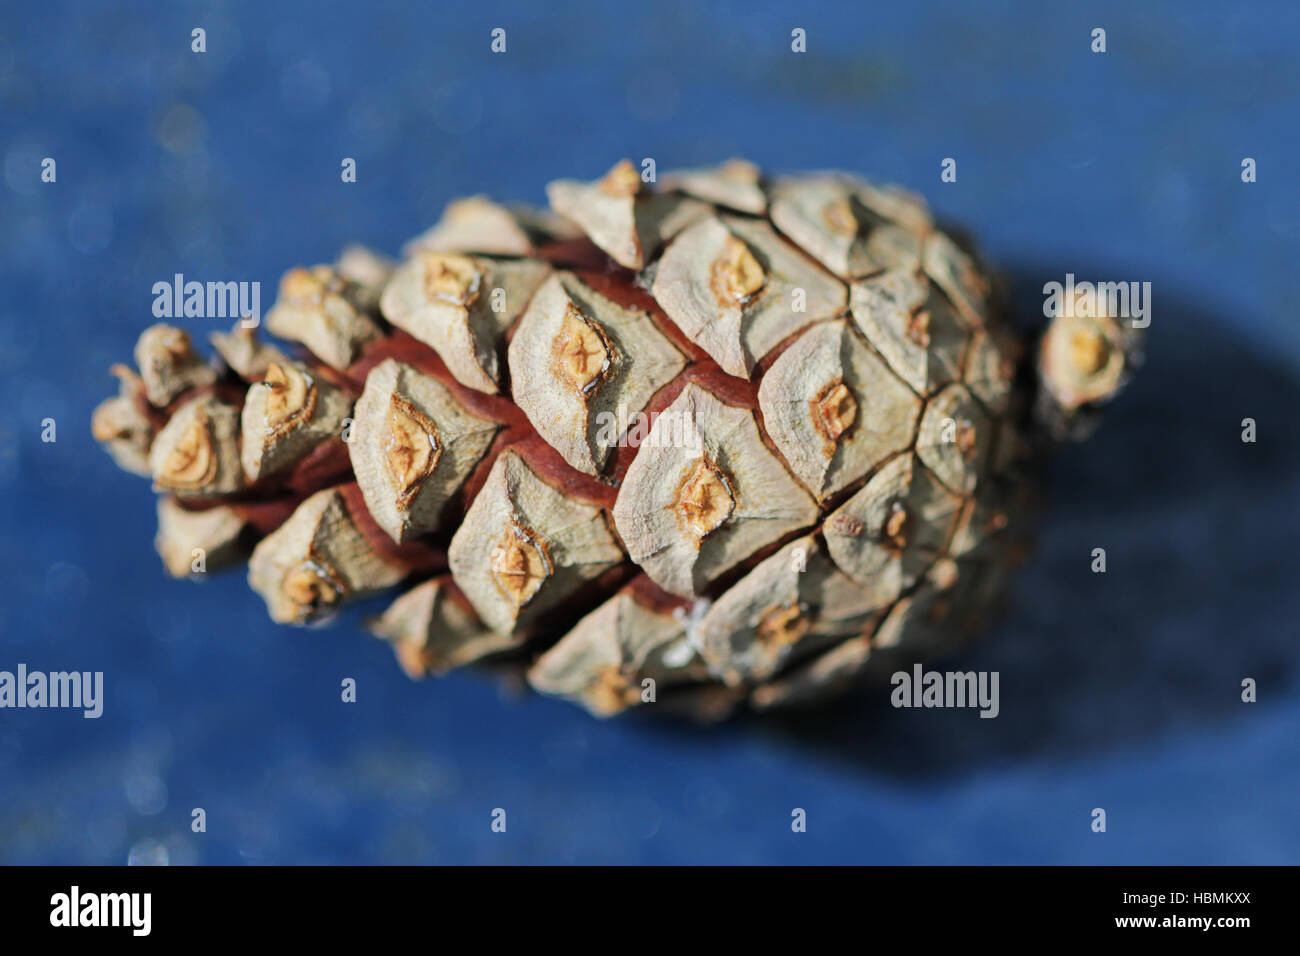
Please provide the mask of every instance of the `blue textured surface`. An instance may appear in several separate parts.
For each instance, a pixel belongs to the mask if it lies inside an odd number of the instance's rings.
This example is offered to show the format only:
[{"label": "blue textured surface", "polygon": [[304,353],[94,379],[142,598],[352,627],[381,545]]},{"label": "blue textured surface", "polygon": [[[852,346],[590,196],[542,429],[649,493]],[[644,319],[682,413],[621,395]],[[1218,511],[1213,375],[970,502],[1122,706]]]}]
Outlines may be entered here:
[{"label": "blue textured surface", "polygon": [[[1296,558],[1300,505],[1300,135],[1300,17],[1294,4],[914,4],[773,5],[748,3],[561,4],[65,4],[9,1],[0,10],[0,410],[0,666],[105,671],[106,714],[0,711],[0,862],[728,862],[1295,863],[1300,855]],[[480,675],[413,685],[350,616],[331,628],[300,633],[274,627],[238,572],[199,585],[165,580],[151,547],[154,501],[144,481],[118,472],[88,436],[89,415],[150,316],[151,284],[172,275],[261,281],[268,296],[285,266],[326,260],[353,239],[391,251],[430,223],[450,198],[475,192],[540,202],[549,178],[598,175],[621,156],[655,156],[661,170],[738,154],[778,169],[843,166],[922,190],[944,216],[974,225],[988,252],[1012,272],[1025,309],[1038,309],[1041,282],[1067,273],[1154,282],[1149,365],[1095,440],[1058,460],[1037,558],[1018,579],[1013,610],[962,662],[1002,672],[1002,716],[985,721],[966,711],[898,711],[868,699],[794,722],[745,720],[706,732],[636,720],[599,724],[564,702],[502,696]],[[508,54],[489,54],[489,30],[508,29]],[[341,157],[358,159],[359,183],[339,182]],[[1259,704],[1238,701],[1244,676],[1259,680]],[[58,183],[38,182],[41,157],[57,158]],[[1089,553],[1107,547],[1109,573],[1089,574]],[[208,54],[189,52],[191,27],[207,28]],[[340,704],[339,681],[356,677],[360,701]],[[1089,32],[1107,28],[1109,53],[1089,53]],[[939,161],[958,159],[958,183],[939,183]],[[1108,833],[1089,832],[1091,808],[1108,809]],[[808,54],[789,52],[793,26],[808,30]],[[190,833],[190,808],[207,809],[208,833]],[[1240,183],[1243,156],[1258,160],[1259,183]],[[1258,444],[1238,440],[1245,416],[1259,420]],[[489,832],[494,807],[508,809],[508,833]],[[808,810],[808,833],[791,833],[791,808]],[[42,418],[58,420],[58,443],[40,442]]]}]

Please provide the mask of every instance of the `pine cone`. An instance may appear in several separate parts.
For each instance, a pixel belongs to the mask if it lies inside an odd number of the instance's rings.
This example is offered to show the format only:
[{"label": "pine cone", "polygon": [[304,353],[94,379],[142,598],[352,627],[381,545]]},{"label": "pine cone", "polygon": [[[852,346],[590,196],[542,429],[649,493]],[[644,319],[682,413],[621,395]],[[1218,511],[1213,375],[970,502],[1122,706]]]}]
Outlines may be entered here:
[{"label": "pine cone", "polygon": [[413,584],[371,625],[413,677],[485,659],[524,669],[536,690],[571,698],[602,717],[651,700],[715,718],[746,702],[760,708],[820,700],[898,664],[949,650],[988,619],[1020,554],[1041,460],[1051,438],[1076,434],[1118,389],[1137,357],[1132,341],[1110,320],[1057,319],[1037,347],[1007,322],[990,276],[969,249],[935,226],[922,199],[834,172],[767,181],[746,161],[672,175],[652,189],[626,160],[595,182],[552,182],[549,214],[474,197],[453,203],[436,226],[410,243],[400,265],[355,248],[335,263],[287,272],[266,327],[298,352],[260,342],[249,327],[211,336],[219,361],[204,363],[180,328],[148,328],[136,347],[137,373],[116,365],[122,391],[96,409],[93,430],[123,468],[151,476],[160,497],[157,547],[170,574],[183,577],[249,558],[249,580],[277,622],[301,625],[322,619],[357,597]]}]

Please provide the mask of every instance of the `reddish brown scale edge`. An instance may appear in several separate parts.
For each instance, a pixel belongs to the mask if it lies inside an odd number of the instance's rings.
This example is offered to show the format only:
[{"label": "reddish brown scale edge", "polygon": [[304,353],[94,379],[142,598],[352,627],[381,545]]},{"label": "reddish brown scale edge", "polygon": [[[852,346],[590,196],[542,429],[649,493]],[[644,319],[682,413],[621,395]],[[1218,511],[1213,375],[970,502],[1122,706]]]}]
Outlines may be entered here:
[{"label": "reddish brown scale edge", "polygon": [[542,244],[537,251],[537,257],[547,261],[557,269],[582,270],[604,273],[620,273],[631,278],[635,273],[618,265],[609,256],[584,235],[570,239],[554,240]]},{"label": "reddish brown scale edge", "polygon": [[141,401],[146,402],[142,410],[153,420],[161,422],[159,429],[169,421],[181,407],[193,399],[209,394],[223,403],[242,409],[246,397],[248,385],[235,382],[221,382],[187,389],[176,396],[168,405],[161,407],[148,405],[142,390],[137,399],[137,404]]},{"label": "reddish brown scale edge", "polygon": [[507,394],[492,395],[465,386],[456,380],[436,352],[404,331],[395,330],[393,335],[371,342],[359,359],[348,368],[346,377],[358,395],[364,389],[366,378],[373,368],[390,358],[412,367],[434,379],[449,389],[460,403],[473,414],[499,423],[504,426],[523,426],[531,428],[524,413],[511,402]]},{"label": "reddish brown scale edge", "polygon": [[652,322],[665,337],[684,354],[691,364],[701,363],[716,366],[716,361],[684,334],[680,328],[669,318],[649,292],[637,285],[633,273],[615,274],[594,272],[583,270],[574,272],[578,278],[600,294],[626,308],[644,311],[649,314]]},{"label": "reddish brown scale edge", "polygon": [[[767,437],[758,409],[757,384],[730,376],[715,365],[702,363],[698,365],[690,365],[655,393],[641,412],[648,417],[650,426],[690,383],[696,383],[715,395],[726,404],[742,407],[754,412],[759,423],[760,434],[769,450],[775,450]],[[633,446],[622,442],[611,451],[605,471],[614,485],[621,485],[627,470],[639,449],[639,445]]]},{"label": "reddish brown scale edge", "polygon": [[361,491],[356,482],[352,481],[334,487],[342,495],[345,506],[355,526],[372,549],[382,557],[408,569],[408,575],[423,579],[445,571],[448,567],[446,552],[424,541],[416,540],[397,545],[387,533],[376,524],[365,505]]},{"label": "reddish brown scale edge", "polygon": [[[220,502],[230,507],[251,532],[259,539],[269,534],[284,524],[301,503],[305,497],[296,495],[257,501],[239,502]],[[203,510],[189,507],[185,502],[179,502],[181,506],[187,510]]]},{"label": "reddish brown scale edge", "polygon": [[568,464],[559,453],[539,435],[534,433],[510,446],[545,483],[568,498],[608,511],[613,508],[618,491],[594,477],[578,471]]},{"label": "reddish brown scale edge", "polygon": [[320,443],[283,473],[271,475],[267,481],[257,486],[260,490],[284,491],[305,496],[315,490],[348,478],[352,475],[351,463],[345,444],[340,435]]},{"label": "reddish brown scale edge", "polygon": [[640,573],[621,590],[626,593],[638,604],[656,613],[664,613],[669,614],[679,609],[689,608],[693,604],[691,600],[664,590],[647,575]]}]

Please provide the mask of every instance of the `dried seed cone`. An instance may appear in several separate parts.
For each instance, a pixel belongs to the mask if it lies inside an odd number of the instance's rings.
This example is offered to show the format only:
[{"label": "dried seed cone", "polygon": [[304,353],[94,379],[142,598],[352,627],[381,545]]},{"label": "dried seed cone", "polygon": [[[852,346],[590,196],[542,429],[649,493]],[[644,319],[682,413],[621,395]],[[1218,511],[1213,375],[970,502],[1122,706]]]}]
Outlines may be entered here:
[{"label": "dried seed cone", "polygon": [[569,698],[602,716],[653,703],[713,720],[746,703],[759,708],[823,700],[887,667],[950,650],[991,617],[1023,547],[1038,465],[1051,438],[1072,435],[1124,382],[1138,350],[1116,319],[1063,316],[1035,344],[1012,331],[975,254],[937,227],[919,197],[831,172],[769,181],[750,163],[736,160],[647,183],[626,160],[597,181],[550,184],[551,214],[474,198],[452,203],[441,222],[409,244],[400,264],[352,247],[334,264],[290,269],[267,325],[289,345],[277,349],[245,328],[212,336],[219,357],[205,365],[182,329],[150,327],[135,350],[140,374],[116,366],[122,389],[95,412],[94,433],[124,468],[148,474],[165,498],[157,544],[170,574],[193,575],[248,557],[251,583],[277,622],[310,624],[366,594],[407,586],[371,625],[413,677],[485,660],[524,670],[536,690]]}]

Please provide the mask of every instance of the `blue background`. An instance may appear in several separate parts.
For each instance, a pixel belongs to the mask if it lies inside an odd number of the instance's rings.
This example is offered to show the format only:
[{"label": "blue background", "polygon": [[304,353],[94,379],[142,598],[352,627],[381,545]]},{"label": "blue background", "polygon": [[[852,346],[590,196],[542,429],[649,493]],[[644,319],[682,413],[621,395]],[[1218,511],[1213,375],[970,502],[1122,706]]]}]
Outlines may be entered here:
[{"label": "blue background", "polygon": [[[104,670],[106,713],[0,711],[0,862],[477,862],[1297,863],[1299,840],[1296,548],[1300,523],[1300,135],[1300,18],[1295,4],[1111,3],[634,4],[10,3],[0,8],[0,576],[0,668]],[[1149,363],[1096,438],[1057,459],[1037,556],[1018,578],[1012,609],[961,664],[1001,672],[1001,717],[979,721],[971,711],[895,711],[874,697],[794,720],[745,719],[708,731],[636,718],[600,724],[566,703],[504,692],[480,673],[412,684],[350,615],[330,628],[301,632],[274,627],[238,571],[200,584],[167,580],[152,549],[154,498],[143,480],[118,472],[89,436],[88,417],[151,315],[152,283],[173,275],[262,281],[264,309],[285,267],[331,259],[350,240],[394,252],[456,196],[477,192],[542,203],[548,179],[597,176],[621,157],[655,157],[661,171],[736,154],[776,169],[844,167],[919,189],[945,217],[971,225],[1012,279],[1026,315],[1041,309],[1041,283],[1065,274],[1154,283]],[[1088,572],[1091,549],[1108,549],[1108,574]],[[358,159],[358,183],[340,183],[341,157]],[[509,52],[492,56],[488,33],[506,27]],[[358,703],[339,703],[341,678],[358,680]],[[958,159],[958,182],[939,183],[941,158]],[[1259,703],[1240,703],[1240,680],[1259,681]],[[38,182],[43,156],[57,159],[57,184]],[[1259,443],[1240,442],[1240,420],[1258,420]],[[1108,53],[1089,52],[1091,29],[1108,30]],[[193,26],[207,29],[207,54],[189,52]],[[808,53],[789,52],[794,26],[808,30]],[[208,832],[190,833],[192,807],[206,808]],[[508,810],[507,834],[489,832],[494,807]],[[1240,182],[1244,156],[1258,160],[1258,183]],[[808,833],[791,833],[792,808],[807,809]],[[1090,832],[1092,808],[1108,810],[1108,832]],[[44,417],[57,419],[57,443],[39,441]]]}]

